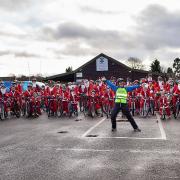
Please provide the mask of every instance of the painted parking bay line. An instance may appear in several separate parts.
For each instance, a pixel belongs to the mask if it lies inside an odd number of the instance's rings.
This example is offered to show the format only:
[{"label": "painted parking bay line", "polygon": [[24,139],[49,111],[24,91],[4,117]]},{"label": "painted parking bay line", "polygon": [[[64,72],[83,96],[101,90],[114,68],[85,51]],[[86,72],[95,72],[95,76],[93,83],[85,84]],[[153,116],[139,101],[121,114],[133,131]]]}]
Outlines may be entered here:
[{"label": "painted parking bay line", "polygon": [[168,139],[166,138],[166,134],[162,124],[162,122],[158,113],[156,113],[157,121],[158,119],[158,124],[161,134],[163,140],[164,140]]},{"label": "painted parking bay line", "polygon": [[[111,137],[107,136],[108,137],[104,136],[106,137],[101,136],[93,137],[94,136],[90,137],[87,137],[87,135],[91,132],[98,126],[104,122],[106,118],[104,119],[103,119],[96,124],[84,133],[81,137],[84,138],[89,138],[93,139],[91,138],[102,139],[127,139],[132,140],[130,139],[135,140],[166,140],[166,135],[162,125],[161,120],[157,120],[159,121],[158,125],[157,126],[160,131],[160,136],[158,137],[133,137],[129,136],[131,137],[127,136],[112,136],[114,137],[110,136]],[[156,118],[158,119],[158,117]]]},{"label": "painted parking bay line", "polygon": [[86,135],[87,135],[94,129],[107,119],[108,118],[104,118],[96,124],[85,132],[82,136],[82,137],[86,137]]},{"label": "painted parking bay line", "polygon": [[94,139],[92,138],[97,139],[128,139],[132,140],[130,139],[135,140],[165,140],[161,138],[162,137],[158,138],[154,138],[146,137],[148,138],[144,137],[145,138],[141,137],[143,138],[139,137],[129,137],[121,136],[123,137],[120,136],[116,137],[86,137],[84,138],[89,138]]}]

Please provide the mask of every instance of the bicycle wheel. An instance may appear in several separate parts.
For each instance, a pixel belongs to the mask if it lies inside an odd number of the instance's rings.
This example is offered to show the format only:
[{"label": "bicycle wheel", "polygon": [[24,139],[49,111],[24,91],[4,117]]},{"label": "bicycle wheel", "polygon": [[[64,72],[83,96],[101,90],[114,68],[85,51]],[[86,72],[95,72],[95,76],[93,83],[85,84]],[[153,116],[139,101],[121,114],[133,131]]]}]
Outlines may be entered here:
[{"label": "bicycle wheel", "polygon": [[152,115],[154,116],[154,114],[155,108],[153,107],[155,107],[154,102],[155,101],[151,101],[150,104],[150,110]]},{"label": "bicycle wheel", "polygon": [[179,114],[179,105],[177,105],[176,110],[174,113],[174,117],[176,120]]},{"label": "bicycle wheel", "polygon": [[4,110],[4,105],[2,103],[0,110],[0,119],[3,121],[5,119]]},{"label": "bicycle wheel", "polygon": [[133,102],[132,105],[132,116],[135,116],[135,102]]},{"label": "bicycle wheel", "polygon": [[61,100],[60,102],[58,102],[57,116],[60,117],[62,117],[63,113],[63,104]]},{"label": "bicycle wheel", "polygon": [[162,113],[162,120],[165,120],[166,119],[166,115],[165,108],[163,108]]},{"label": "bicycle wheel", "polygon": [[145,108],[144,111],[145,109],[144,114],[145,119],[148,115],[150,111],[150,107],[147,101],[145,104]]},{"label": "bicycle wheel", "polygon": [[91,117],[94,118],[95,116],[95,103],[93,102],[91,109]]},{"label": "bicycle wheel", "polygon": [[73,109],[72,105],[69,101],[68,106],[68,116],[69,118],[72,117]]},{"label": "bicycle wheel", "polygon": [[30,103],[28,101],[26,104],[26,117],[30,117]]}]

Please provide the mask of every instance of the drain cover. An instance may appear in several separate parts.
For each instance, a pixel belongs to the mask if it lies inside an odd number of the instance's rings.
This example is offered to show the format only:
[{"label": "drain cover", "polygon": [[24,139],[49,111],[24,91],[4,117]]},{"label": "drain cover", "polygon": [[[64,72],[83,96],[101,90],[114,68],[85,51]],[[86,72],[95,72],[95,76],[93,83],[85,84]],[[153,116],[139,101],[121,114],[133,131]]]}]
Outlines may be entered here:
[{"label": "drain cover", "polygon": [[57,133],[68,133],[68,131],[60,131]]},{"label": "drain cover", "polygon": [[85,137],[97,137],[99,135],[88,135]]},{"label": "drain cover", "polygon": [[77,119],[74,121],[82,121],[82,119]]},{"label": "drain cover", "polygon": [[129,120],[123,119],[120,119],[116,120],[116,122],[127,122]]}]

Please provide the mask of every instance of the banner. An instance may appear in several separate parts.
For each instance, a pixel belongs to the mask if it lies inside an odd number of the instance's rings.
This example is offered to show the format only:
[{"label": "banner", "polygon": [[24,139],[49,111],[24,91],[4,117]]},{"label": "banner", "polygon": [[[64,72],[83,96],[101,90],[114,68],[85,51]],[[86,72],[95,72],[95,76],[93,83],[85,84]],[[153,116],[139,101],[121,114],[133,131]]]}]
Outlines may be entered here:
[{"label": "banner", "polygon": [[104,57],[99,57],[101,58],[96,59],[96,71],[108,71],[108,59]]}]

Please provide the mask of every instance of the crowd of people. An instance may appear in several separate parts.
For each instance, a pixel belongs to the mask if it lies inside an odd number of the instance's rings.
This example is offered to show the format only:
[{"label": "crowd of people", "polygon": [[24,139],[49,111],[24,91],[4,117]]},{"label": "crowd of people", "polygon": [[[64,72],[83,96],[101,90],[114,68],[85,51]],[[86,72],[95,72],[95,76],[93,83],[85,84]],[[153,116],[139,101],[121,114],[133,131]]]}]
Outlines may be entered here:
[{"label": "crowd of people", "polygon": [[[39,86],[35,78],[30,82],[29,82],[26,90],[23,89],[21,82],[13,81],[9,90],[8,91],[3,81],[0,81],[0,117],[2,120],[8,117],[13,116],[21,117],[20,116],[32,117],[41,115],[43,111],[48,113],[48,116],[72,116],[73,114],[77,116],[79,112],[83,111],[85,115],[98,116],[102,116],[105,114],[110,117],[111,111],[114,106],[115,93],[111,87],[105,82],[103,78],[100,78],[95,81],[93,80],[84,80],[78,83],[70,82],[65,84],[58,82],[49,81]],[[140,85],[140,87],[128,93],[128,105],[130,110],[133,115],[138,115],[146,117],[150,115],[154,115],[154,111],[159,112],[162,118],[171,118],[172,114],[176,119],[179,113],[180,101],[180,80],[175,80],[171,78],[165,82],[162,77],[158,77],[157,81],[153,80],[151,76],[147,78],[143,78],[140,80],[136,80],[133,82],[127,81],[123,81],[125,87],[129,87],[133,85]],[[112,78],[111,81],[113,84],[117,84],[118,79]]]}]

